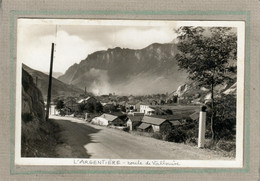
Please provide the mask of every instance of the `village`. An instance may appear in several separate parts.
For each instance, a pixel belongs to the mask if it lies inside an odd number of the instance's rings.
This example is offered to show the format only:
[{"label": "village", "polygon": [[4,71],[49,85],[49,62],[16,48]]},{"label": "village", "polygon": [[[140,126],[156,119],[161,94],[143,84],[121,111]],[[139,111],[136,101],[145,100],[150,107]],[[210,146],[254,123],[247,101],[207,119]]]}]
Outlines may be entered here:
[{"label": "village", "polygon": [[[59,116],[74,117],[82,119],[92,124],[109,127],[110,128],[119,129],[125,131],[147,132],[152,134],[158,134],[161,138],[172,131],[186,125],[199,120],[199,113],[200,105],[196,104],[185,104],[180,101],[185,98],[180,98],[176,95],[170,97],[165,94],[157,94],[146,96],[120,96],[113,94],[97,96],[88,96],[85,94],[77,98],[73,97],[69,97],[63,100],[59,98],[52,102],[50,107],[49,114]],[[186,140],[180,140],[181,142]]]}]

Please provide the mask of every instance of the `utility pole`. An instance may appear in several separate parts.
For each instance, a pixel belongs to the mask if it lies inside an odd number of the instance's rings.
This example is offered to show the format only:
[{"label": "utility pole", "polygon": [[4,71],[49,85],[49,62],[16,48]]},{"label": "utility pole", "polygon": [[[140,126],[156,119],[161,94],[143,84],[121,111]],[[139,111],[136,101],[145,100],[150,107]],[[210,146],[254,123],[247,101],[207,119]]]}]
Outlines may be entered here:
[{"label": "utility pole", "polygon": [[47,103],[46,117],[46,121],[50,120],[49,119],[49,112],[51,97],[51,93],[52,79],[52,75],[53,63],[54,47],[54,43],[52,43],[51,52],[50,68],[49,75],[49,83],[48,88]]}]

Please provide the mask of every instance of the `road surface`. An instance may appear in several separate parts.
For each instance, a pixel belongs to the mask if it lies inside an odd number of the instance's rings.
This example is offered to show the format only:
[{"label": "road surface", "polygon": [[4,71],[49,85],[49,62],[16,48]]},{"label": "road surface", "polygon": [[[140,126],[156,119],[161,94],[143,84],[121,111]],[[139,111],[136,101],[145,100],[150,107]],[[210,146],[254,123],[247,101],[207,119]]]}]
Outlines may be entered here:
[{"label": "road surface", "polygon": [[94,125],[78,119],[67,117],[50,116],[60,127],[62,131],[58,134],[62,143],[57,146],[56,151],[60,158],[84,158],[129,159],[169,159],[180,160],[191,159],[195,160],[208,159],[231,159],[226,157],[222,157],[213,151],[206,149],[200,149],[188,145],[168,142],[138,135],[131,134],[120,130]]}]

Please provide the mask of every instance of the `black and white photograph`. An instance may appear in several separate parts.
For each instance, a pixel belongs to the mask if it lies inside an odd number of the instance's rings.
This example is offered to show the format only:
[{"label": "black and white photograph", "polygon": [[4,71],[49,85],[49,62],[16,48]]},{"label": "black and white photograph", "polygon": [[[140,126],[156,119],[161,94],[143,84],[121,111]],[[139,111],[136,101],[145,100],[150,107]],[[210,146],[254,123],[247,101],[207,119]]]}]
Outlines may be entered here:
[{"label": "black and white photograph", "polygon": [[163,20],[116,20],[82,19],[28,19],[19,18],[17,22],[16,110],[15,133],[15,162],[19,165],[59,165],[112,166],[169,167],[243,167],[244,101],[245,24],[241,21],[185,21]]}]

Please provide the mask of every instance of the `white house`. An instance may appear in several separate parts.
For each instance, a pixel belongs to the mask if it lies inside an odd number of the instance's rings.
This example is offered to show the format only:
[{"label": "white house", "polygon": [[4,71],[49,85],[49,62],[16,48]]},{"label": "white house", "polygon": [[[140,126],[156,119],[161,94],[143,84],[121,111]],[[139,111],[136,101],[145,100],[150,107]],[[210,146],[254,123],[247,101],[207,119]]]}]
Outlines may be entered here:
[{"label": "white house", "polygon": [[155,110],[148,105],[140,105],[140,112],[145,114],[146,115],[151,115],[155,114]]},{"label": "white house", "polygon": [[93,118],[91,122],[91,123],[103,126],[113,125],[116,126],[122,126],[124,124],[123,120],[122,120],[117,116],[116,116],[109,114],[104,113],[104,114],[101,115],[101,116]]},{"label": "white house", "polygon": [[56,109],[56,105],[51,104],[49,108],[49,115],[59,115],[60,113],[60,111]]},{"label": "white house", "polygon": [[91,123],[103,126],[107,126],[108,124],[108,120],[104,118],[100,117],[96,117],[92,119]]}]

